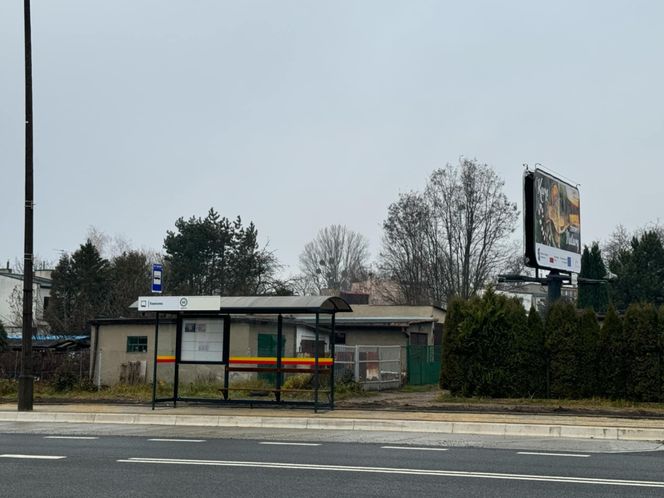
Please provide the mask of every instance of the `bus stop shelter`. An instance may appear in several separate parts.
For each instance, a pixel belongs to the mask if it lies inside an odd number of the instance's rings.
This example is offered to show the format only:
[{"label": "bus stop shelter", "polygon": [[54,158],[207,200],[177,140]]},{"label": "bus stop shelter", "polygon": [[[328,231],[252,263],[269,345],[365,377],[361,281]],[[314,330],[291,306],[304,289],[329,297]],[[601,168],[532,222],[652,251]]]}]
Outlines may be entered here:
[{"label": "bus stop shelter", "polygon": [[[156,317],[152,383],[152,409],[158,402],[172,402],[175,407],[178,401],[228,404],[233,403],[278,405],[283,404],[313,406],[314,410],[321,408],[334,409],[334,389],[335,313],[352,311],[348,303],[339,297],[323,296],[258,296],[236,297],[204,296],[143,296],[137,300],[137,311],[155,313]],[[233,335],[233,318],[267,316],[276,319],[276,350],[274,356],[231,356],[230,352]],[[295,319],[299,316],[315,316],[313,331],[316,345],[321,337],[328,336],[329,355],[322,354],[318,346],[313,348],[313,356],[284,356],[283,343],[284,317]],[[184,365],[217,365],[223,368],[223,383],[216,398],[198,398],[181,396],[179,386],[180,367]],[[266,390],[275,399],[251,400],[233,398],[234,390],[228,381],[232,372],[244,374],[269,374],[274,384]],[[159,318],[165,314],[176,317],[175,355],[159,355]],[[313,400],[285,399],[296,391],[301,394],[302,390],[286,389],[283,385],[284,374],[311,374]],[[157,397],[157,365],[165,363],[173,363],[173,396]],[[321,380],[326,377],[325,388],[321,390]],[[321,394],[327,395],[325,400],[320,399]]]}]

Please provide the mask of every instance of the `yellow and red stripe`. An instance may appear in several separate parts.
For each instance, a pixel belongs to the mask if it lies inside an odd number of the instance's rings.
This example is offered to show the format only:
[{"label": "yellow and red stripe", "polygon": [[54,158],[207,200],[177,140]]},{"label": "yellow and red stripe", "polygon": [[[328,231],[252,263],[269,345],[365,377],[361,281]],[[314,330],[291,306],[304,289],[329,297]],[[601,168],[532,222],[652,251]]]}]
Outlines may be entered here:
[{"label": "yellow and red stripe", "polygon": [[[277,365],[277,357],[268,357],[236,356],[230,358],[230,364],[236,364]],[[281,360],[282,365],[315,365],[315,358],[306,358],[284,357]],[[332,358],[319,358],[318,361],[319,366],[330,366],[334,363]]]},{"label": "yellow and red stripe", "polygon": [[[242,356],[230,357],[230,364],[259,365],[277,365],[277,357],[262,357]],[[315,358],[282,357],[282,365],[305,365],[310,366],[315,365]],[[176,359],[175,355],[157,355],[157,363],[175,363]],[[319,366],[333,366],[333,359],[325,357],[317,359]]]}]

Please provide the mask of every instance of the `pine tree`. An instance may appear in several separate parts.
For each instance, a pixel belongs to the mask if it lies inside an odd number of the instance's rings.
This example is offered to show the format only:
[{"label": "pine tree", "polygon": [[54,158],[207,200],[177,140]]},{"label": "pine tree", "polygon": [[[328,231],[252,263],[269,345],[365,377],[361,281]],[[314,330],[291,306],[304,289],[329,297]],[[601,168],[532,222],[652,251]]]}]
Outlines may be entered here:
[{"label": "pine tree", "polygon": [[109,277],[107,260],[101,257],[96,247],[89,240],[70,256],[66,254],[62,256],[52,275],[51,300],[46,314],[46,318],[54,333],[84,332],[87,328],[88,321],[106,313],[108,309]]}]

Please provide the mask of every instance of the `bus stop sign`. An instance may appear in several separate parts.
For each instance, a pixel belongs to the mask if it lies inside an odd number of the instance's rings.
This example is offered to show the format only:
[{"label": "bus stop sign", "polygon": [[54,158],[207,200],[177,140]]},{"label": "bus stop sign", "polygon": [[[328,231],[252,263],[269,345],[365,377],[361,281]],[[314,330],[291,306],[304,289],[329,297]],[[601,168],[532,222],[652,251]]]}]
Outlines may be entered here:
[{"label": "bus stop sign", "polygon": [[152,293],[162,294],[162,276],[163,266],[160,264],[152,264]]}]

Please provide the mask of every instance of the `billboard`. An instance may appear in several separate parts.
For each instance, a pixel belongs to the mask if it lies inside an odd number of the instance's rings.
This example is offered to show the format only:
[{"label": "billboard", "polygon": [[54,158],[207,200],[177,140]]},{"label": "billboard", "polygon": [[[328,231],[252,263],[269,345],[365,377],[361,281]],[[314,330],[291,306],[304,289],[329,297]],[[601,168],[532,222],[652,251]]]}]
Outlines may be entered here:
[{"label": "billboard", "polygon": [[533,171],[526,171],[524,178],[524,217],[526,264],[531,267],[579,273],[581,264],[580,207],[579,189],[541,170],[537,169]]}]

